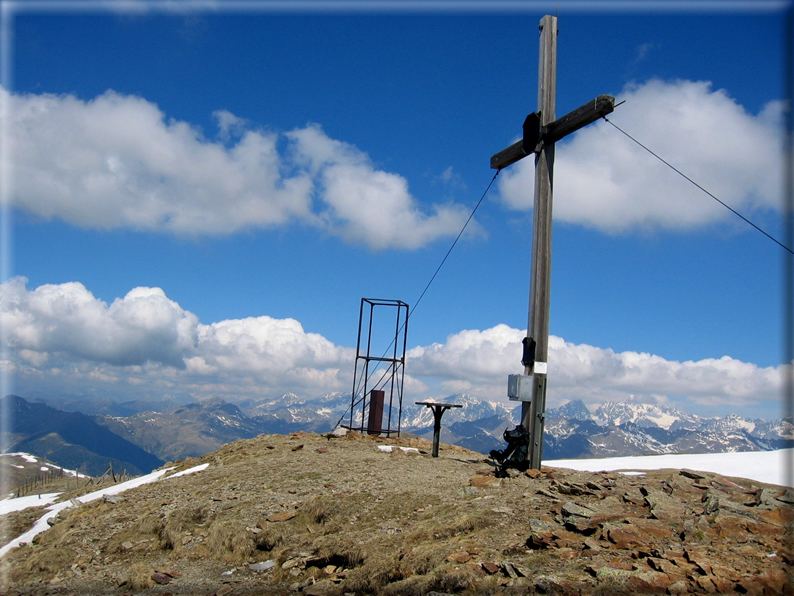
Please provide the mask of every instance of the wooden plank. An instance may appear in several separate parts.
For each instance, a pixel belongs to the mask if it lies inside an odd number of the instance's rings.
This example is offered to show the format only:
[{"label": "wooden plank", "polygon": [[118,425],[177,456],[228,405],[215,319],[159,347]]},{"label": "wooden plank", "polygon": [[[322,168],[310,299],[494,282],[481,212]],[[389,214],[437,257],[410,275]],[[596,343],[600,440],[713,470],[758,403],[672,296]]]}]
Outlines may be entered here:
[{"label": "wooden plank", "polygon": [[512,164],[527,156],[529,154],[524,151],[523,144],[523,140],[520,140],[509,147],[492,156],[490,160],[490,168],[499,170]]},{"label": "wooden plank", "polygon": [[599,95],[599,96],[551,123],[547,125],[542,138],[543,142],[548,143],[555,142],[612,112],[615,106],[615,98],[607,95]]}]

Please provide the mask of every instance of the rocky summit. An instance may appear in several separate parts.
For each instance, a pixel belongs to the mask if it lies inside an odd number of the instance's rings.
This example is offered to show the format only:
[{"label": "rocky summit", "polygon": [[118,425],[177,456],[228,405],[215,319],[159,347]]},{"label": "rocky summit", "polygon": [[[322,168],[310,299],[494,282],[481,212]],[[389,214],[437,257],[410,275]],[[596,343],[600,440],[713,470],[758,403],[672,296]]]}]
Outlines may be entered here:
[{"label": "rocky summit", "polygon": [[[33,542],[10,551],[4,558],[2,593],[10,596],[136,594],[224,596],[263,594],[319,595],[536,594],[585,595],[654,594],[793,594],[787,579],[791,569],[792,490],[777,486],[690,470],[664,470],[631,475],[617,472],[591,473],[545,468],[498,478],[482,454],[443,444],[438,459],[430,456],[431,443],[419,438],[388,439],[354,434],[343,437],[296,433],[289,435],[263,435],[229,444],[203,457],[170,464],[167,476],[119,495],[64,509]],[[7,526],[18,529],[33,523],[42,512],[27,510],[8,515]],[[173,475],[202,463],[209,465],[203,471],[177,477]],[[79,496],[74,492],[61,495],[65,500]]]}]

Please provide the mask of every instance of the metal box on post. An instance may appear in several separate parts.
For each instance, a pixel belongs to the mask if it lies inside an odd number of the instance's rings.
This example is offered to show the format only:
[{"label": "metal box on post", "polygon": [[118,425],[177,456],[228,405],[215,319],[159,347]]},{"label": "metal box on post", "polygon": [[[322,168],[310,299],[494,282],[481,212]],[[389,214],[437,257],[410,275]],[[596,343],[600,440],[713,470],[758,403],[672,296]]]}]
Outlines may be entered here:
[{"label": "metal box on post", "polygon": [[508,396],[510,400],[531,402],[533,376],[513,374],[508,376]]}]

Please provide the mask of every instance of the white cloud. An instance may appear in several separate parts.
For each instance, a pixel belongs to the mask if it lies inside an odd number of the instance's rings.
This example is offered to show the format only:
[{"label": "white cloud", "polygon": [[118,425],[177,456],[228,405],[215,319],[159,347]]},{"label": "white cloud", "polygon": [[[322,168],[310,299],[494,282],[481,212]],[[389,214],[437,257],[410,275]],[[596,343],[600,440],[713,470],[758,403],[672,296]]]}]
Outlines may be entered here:
[{"label": "white cloud", "polygon": [[[15,174],[14,204],[43,219],[58,218],[80,227],[109,229],[128,228],[192,236],[230,234],[241,230],[269,228],[294,222],[323,227],[329,234],[376,249],[420,247],[438,238],[456,234],[468,215],[462,206],[453,204],[423,206],[409,193],[407,181],[399,175],[376,169],[366,155],[351,145],[329,138],[316,124],[284,134],[251,128],[250,123],[223,109],[213,113],[219,128],[217,140],[208,139],[191,124],[167,118],[153,102],[109,91],[87,102],[70,95],[9,94],[0,88],[9,110],[4,116],[12,140]],[[287,139],[285,155],[279,154],[279,140]]]},{"label": "white cloud", "polygon": [[[298,321],[261,316],[204,324],[157,288],[136,288],[107,305],[81,284],[74,282],[28,289],[24,278],[15,278],[0,285],[0,317],[11,360],[2,364],[23,386],[43,392],[117,394],[129,397],[142,394],[201,399],[218,395],[232,401],[272,397],[291,391],[310,397],[351,388],[355,349],[336,345],[317,333],[307,332]],[[728,357],[678,362],[647,353],[625,352],[571,343],[552,335],[549,342],[549,408],[575,398],[593,405],[607,401],[637,401],[676,405],[687,411],[691,401],[705,406],[738,406],[777,402],[782,386],[781,368],[764,368]],[[464,391],[483,398],[505,400],[507,375],[522,372],[520,362],[524,332],[502,324],[486,330],[463,330],[440,343],[412,348],[407,355],[406,395],[418,398]]]},{"label": "white cloud", "polygon": [[219,137],[223,142],[227,142],[233,137],[239,137],[243,135],[250,124],[247,120],[238,117],[226,110],[218,110],[213,113],[213,117],[216,119],[219,131]]},{"label": "white cloud", "polygon": [[[723,90],[713,90],[708,82],[652,80],[640,85],[629,85],[617,97],[618,101],[626,100],[608,118],[723,201],[747,215],[759,209],[780,208],[782,153],[782,102],[771,102],[757,115],[750,114]],[[554,214],[556,220],[588,226],[610,233],[618,233],[633,229],[689,229],[734,217],[723,207],[638,146],[606,122],[597,121],[558,144],[555,159],[554,184]],[[534,187],[534,160],[527,158],[507,169],[499,179],[499,191],[505,203],[513,209],[532,209]]]},{"label": "white cloud", "polygon": [[363,243],[375,249],[382,249],[394,246],[413,248],[421,247],[441,235],[446,236],[455,235],[462,227],[468,216],[466,209],[458,205],[433,205],[431,215],[424,213],[409,192],[407,181],[401,176],[375,169],[367,156],[352,146],[329,138],[317,125],[288,133],[302,162],[308,165],[310,172],[318,173],[321,181],[320,192],[326,206],[319,215],[330,231],[352,242]]},{"label": "white cloud", "polygon": [[465,190],[467,187],[464,178],[451,166],[449,166],[438,175],[433,178],[434,182],[442,184],[448,192],[454,190],[461,189]]},{"label": "white cloud", "polygon": [[83,227],[114,228],[125,227],[182,234],[223,234],[246,228],[277,225],[309,213],[308,193],[312,183],[306,176],[282,177],[280,160],[276,149],[277,135],[248,130],[232,148],[205,140],[199,131],[184,122],[168,121],[155,105],[140,98],[108,92],[87,103],[70,95],[12,95],[9,122],[14,149],[15,204],[43,218],[58,218]]},{"label": "white cloud", "polygon": [[318,334],[307,333],[296,320],[262,317],[223,321],[209,325],[201,324],[195,315],[183,309],[159,288],[136,288],[110,305],[98,299],[80,283],[74,282],[27,290],[25,279],[17,277],[0,285],[0,320],[7,343],[16,357],[11,366],[16,374],[28,379],[56,379],[63,392],[65,382],[71,383],[75,391],[87,390],[92,383],[115,385],[144,385],[154,392],[181,391],[196,396],[215,391],[238,397],[272,391],[276,393],[302,389],[313,395],[346,388],[352,375],[353,351],[333,344]]},{"label": "white cloud", "polygon": [[9,346],[20,350],[24,359],[32,363],[45,361],[47,355],[61,355],[68,358],[123,366],[156,362],[171,366],[183,366],[182,356],[195,348],[197,318],[166,297],[160,288],[137,288],[109,305],[97,299],[80,283],[74,282],[57,285],[44,285],[32,291],[27,291],[25,278],[14,278],[0,285],[0,320]]},{"label": "white cloud", "polygon": [[506,388],[506,375],[516,373],[516,362],[520,363],[522,351],[521,342],[525,333],[501,324],[486,330],[465,330],[450,336],[445,344],[435,343],[429,346],[412,348],[407,354],[412,374],[422,376],[434,376],[453,381],[480,382],[491,381],[495,378],[504,376],[504,384]]},{"label": "white cloud", "polygon": [[280,371],[295,369],[305,372],[310,368],[321,367],[337,367],[352,360],[347,350],[338,347],[318,334],[306,333],[300,323],[293,319],[277,319],[262,317],[223,321],[198,327],[198,341],[201,357],[206,364],[214,369],[232,372],[252,372],[276,374]]},{"label": "white cloud", "polygon": [[[571,399],[580,399],[589,404],[632,399],[656,403],[687,399],[705,405],[742,405],[778,401],[782,388],[782,373],[780,368],[763,368],[725,356],[721,358],[682,362],[671,361],[654,355],[629,351],[620,353],[584,344],[570,343],[552,335],[549,340],[549,381],[547,398],[551,407]],[[445,343],[409,350],[407,368],[417,377],[435,377],[444,379],[446,388],[497,399],[506,397],[507,375],[524,372],[520,362],[524,332],[505,325],[499,325],[487,330],[466,330],[450,336]]]},{"label": "white cloud", "polygon": [[652,43],[646,42],[637,47],[635,59],[633,64],[637,64],[645,60],[651,50],[656,49],[657,45]]}]

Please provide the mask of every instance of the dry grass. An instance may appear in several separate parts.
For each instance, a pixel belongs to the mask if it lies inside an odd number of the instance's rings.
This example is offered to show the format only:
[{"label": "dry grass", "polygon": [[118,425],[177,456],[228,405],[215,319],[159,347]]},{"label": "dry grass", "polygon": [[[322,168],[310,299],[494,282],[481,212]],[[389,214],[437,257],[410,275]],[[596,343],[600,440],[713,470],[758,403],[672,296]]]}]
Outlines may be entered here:
[{"label": "dry grass", "polygon": [[[375,449],[382,440],[360,436],[331,440],[312,435],[290,436],[263,436],[229,445],[201,459],[210,465],[206,471],[176,479],[166,479],[128,492],[118,504],[95,502],[64,511],[55,526],[40,536],[35,546],[16,549],[6,556],[13,576],[24,596],[62,593],[99,596],[161,590],[150,585],[153,569],[171,568],[182,574],[165,588],[175,596],[215,593],[223,586],[222,572],[234,569],[233,595],[298,594],[294,587],[315,580],[335,585],[333,594],[416,596],[432,591],[470,595],[533,594],[532,578],[510,578],[502,571],[488,576],[482,566],[508,560],[540,577],[577,572],[591,588],[618,589],[608,578],[597,580],[583,571],[596,558],[562,559],[555,550],[531,550],[526,547],[530,519],[558,520],[561,503],[538,495],[538,490],[551,490],[553,479],[506,478],[500,486],[473,490],[468,480],[487,467],[480,456],[459,448],[442,448],[441,457],[382,454]],[[610,495],[639,490],[628,483],[652,480],[650,473],[642,480],[610,476],[611,481],[624,483]],[[260,574],[248,570],[247,564],[271,559],[276,566]],[[26,590],[30,586],[47,586],[55,577],[64,591]],[[283,521],[265,521],[279,512],[296,514]],[[601,557],[600,566],[608,563],[609,550],[587,554]],[[413,440],[405,443],[429,451],[430,443]],[[81,576],[69,570],[77,560],[86,570]],[[179,470],[201,462],[180,462]]]},{"label": "dry grass", "polygon": [[434,578],[427,576],[413,576],[388,584],[380,592],[386,596],[423,596],[434,589]]},{"label": "dry grass", "polygon": [[25,567],[27,572],[50,574],[54,575],[69,568],[76,560],[76,553],[73,549],[66,547],[60,547],[47,552],[41,551],[32,553],[26,561]]},{"label": "dry grass", "polygon": [[180,549],[185,532],[193,530],[204,525],[209,516],[209,510],[204,506],[183,506],[174,510],[168,514],[164,522],[159,525],[158,532],[161,542],[160,547],[166,549]]},{"label": "dry grass", "polygon": [[[211,470],[198,477],[184,477],[184,490],[164,493],[168,483],[142,487],[122,505],[98,502],[65,512],[64,519],[46,534],[45,544],[64,543],[57,558],[48,553],[29,558],[32,570],[52,579],[76,553],[68,543],[103,520],[111,527],[99,548],[106,560],[129,561],[111,577],[125,581],[125,590],[140,591],[151,586],[151,574],[157,560],[212,561],[238,566],[253,561],[271,559],[279,564],[267,577],[286,585],[300,579],[327,577],[329,567],[342,575],[344,591],[360,593],[421,594],[433,589],[459,591],[468,589],[477,578],[469,568],[451,566],[445,558],[452,548],[447,542],[475,533],[488,526],[488,516],[469,506],[473,497],[461,496],[458,486],[472,473],[464,461],[432,461],[417,455],[372,453],[378,440],[356,434],[347,440],[330,442],[314,437],[262,437],[225,446],[203,460],[211,462]],[[336,454],[321,456],[336,463],[331,467],[315,467],[316,455],[307,448],[292,450],[302,443],[331,448]],[[293,510],[296,516],[284,522],[263,522],[269,514]],[[450,484],[448,470],[441,474],[433,474],[441,463],[464,474]],[[385,482],[374,471],[385,467],[396,472],[393,482]],[[428,450],[431,446],[415,439],[405,442]],[[252,474],[250,464],[253,458],[264,474]],[[455,455],[469,453],[456,447]],[[195,460],[178,467],[198,464]]]},{"label": "dry grass", "polygon": [[144,563],[134,563],[121,577],[121,583],[123,583],[123,588],[134,592],[148,589],[154,586],[154,582],[151,578],[154,570],[148,565]]},{"label": "dry grass", "polygon": [[0,519],[0,544],[4,544],[28,530],[44,513],[43,507],[35,507],[7,514]]},{"label": "dry grass", "polygon": [[336,565],[343,565],[347,567],[352,567],[360,565],[370,553],[366,552],[365,545],[351,537],[326,535],[318,537],[312,541],[313,558],[320,559],[328,564],[333,560]]},{"label": "dry grass", "polygon": [[330,518],[329,511],[329,507],[330,503],[328,499],[323,497],[314,497],[305,505],[300,509],[306,521],[315,524],[324,524]]},{"label": "dry grass", "polygon": [[254,542],[256,550],[260,551],[269,552],[276,548],[284,542],[284,534],[277,530],[278,529],[268,527],[255,536]]},{"label": "dry grass", "polygon": [[210,525],[207,539],[204,542],[210,557],[238,565],[247,561],[256,548],[252,533],[236,525],[230,524],[220,520],[216,520]]}]

